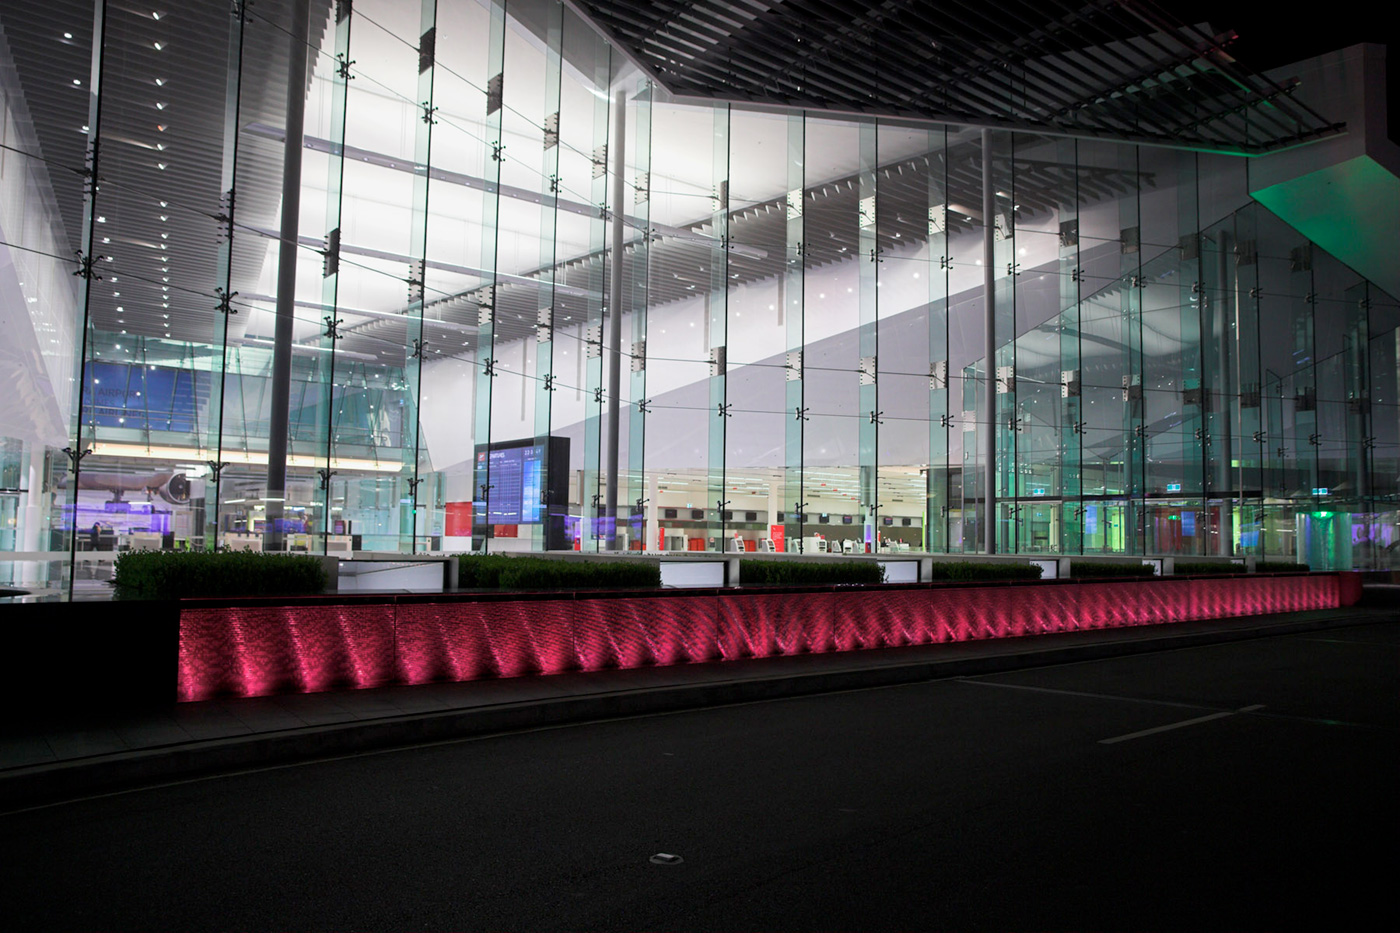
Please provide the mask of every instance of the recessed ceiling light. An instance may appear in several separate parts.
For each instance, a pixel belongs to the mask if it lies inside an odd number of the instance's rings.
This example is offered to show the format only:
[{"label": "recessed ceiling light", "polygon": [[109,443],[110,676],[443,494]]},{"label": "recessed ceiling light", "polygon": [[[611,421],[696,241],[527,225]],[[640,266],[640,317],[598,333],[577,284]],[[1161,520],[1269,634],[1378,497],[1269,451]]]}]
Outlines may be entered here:
[{"label": "recessed ceiling light", "polygon": [[157,11],[151,14],[153,19],[158,21],[161,17],[162,14]]},{"label": "recessed ceiling light", "polygon": [[159,101],[154,104],[158,110],[162,110],[166,108],[167,102]]},{"label": "recessed ceiling light", "polygon": [[159,42],[154,42],[153,47],[158,51],[163,49],[163,44]]},{"label": "recessed ceiling light", "polygon": [[72,40],[73,34],[69,32],[65,32],[63,35],[64,39]]},{"label": "recessed ceiling light", "polygon": [[166,82],[166,79],[160,78],[156,78],[154,82],[157,86],[164,86]]},{"label": "recessed ceiling light", "polygon": [[73,79],[73,83],[76,87],[81,85],[81,80],[79,79]]}]

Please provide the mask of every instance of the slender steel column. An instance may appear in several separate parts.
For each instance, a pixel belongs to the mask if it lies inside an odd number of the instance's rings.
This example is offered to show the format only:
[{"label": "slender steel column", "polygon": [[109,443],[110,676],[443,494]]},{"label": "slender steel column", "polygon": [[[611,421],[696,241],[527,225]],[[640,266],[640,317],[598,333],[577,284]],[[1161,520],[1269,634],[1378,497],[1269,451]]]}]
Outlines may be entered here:
[{"label": "slender steel column", "polygon": [[996,553],[996,428],[995,423],[996,397],[995,334],[994,253],[995,193],[993,181],[991,131],[983,128],[981,135],[983,170],[982,184],[984,301],[985,404],[981,431],[984,462],[984,550],[988,555]]},{"label": "slender steel column", "polygon": [[1230,329],[1231,305],[1227,287],[1229,271],[1228,253],[1230,242],[1229,234],[1223,230],[1218,234],[1217,253],[1217,285],[1215,301],[1219,377],[1216,394],[1219,404],[1217,423],[1220,427],[1221,457],[1219,472],[1221,508],[1218,533],[1218,552],[1220,556],[1232,557],[1234,553],[1233,505],[1236,500],[1233,492],[1238,489],[1241,505],[1243,484],[1232,482],[1239,474],[1232,472],[1233,449],[1231,425],[1231,414],[1237,397],[1232,395],[1230,380],[1231,355],[1230,341],[1232,337]]},{"label": "slender steel column", "polygon": [[[78,375],[73,400],[74,412],[74,446],[64,450],[73,473],[71,489],[72,519],[68,532],[68,599],[73,599],[76,571],[76,555],[79,530],[77,525],[81,483],[81,461],[90,451],[83,439],[85,409],[90,390],[88,360],[93,284],[100,280],[98,256],[94,254],[96,203],[99,186],[99,149],[101,129],[107,0],[94,2],[94,16],[90,63],[88,129],[85,162],[84,208],[82,234],[84,249],[78,253],[78,267],[74,272],[80,279],[81,334],[76,365]],[[91,439],[96,441],[95,424]]]},{"label": "slender steel column", "polygon": [[286,462],[289,433],[289,415],[291,364],[299,225],[299,216],[309,24],[309,0],[292,0],[289,46],[278,281],[277,285],[266,486],[267,495],[265,548],[280,551],[284,537],[277,525],[282,516],[286,485]]},{"label": "slender steel column", "polygon": [[624,228],[626,92],[619,88],[614,97],[614,128],[612,145],[613,161],[611,235],[611,258],[608,319],[608,362],[609,366],[607,400],[608,421],[607,436],[607,478],[605,490],[605,508],[606,550],[617,550],[617,501],[618,487],[621,342],[622,331],[623,257]]}]

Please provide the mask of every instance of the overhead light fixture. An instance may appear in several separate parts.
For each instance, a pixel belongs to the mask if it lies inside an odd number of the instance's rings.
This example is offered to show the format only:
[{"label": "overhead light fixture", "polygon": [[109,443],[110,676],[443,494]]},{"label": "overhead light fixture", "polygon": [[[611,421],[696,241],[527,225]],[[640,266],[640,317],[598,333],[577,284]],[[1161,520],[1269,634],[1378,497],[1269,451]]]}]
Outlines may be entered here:
[{"label": "overhead light fixture", "polygon": [[156,78],[154,81],[157,87],[162,86],[166,83],[166,79],[160,78]]},{"label": "overhead light fixture", "polygon": [[70,40],[73,39],[73,34],[69,32],[65,32],[63,35],[64,39]]},{"label": "overhead light fixture", "polygon": [[158,110],[163,110],[167,107],[167,102],[159,101],[154,104]]},{"label": "overhead light fixture", "polygon": [[154,42],[153,47],[158,51],[162,50],[164,46],[161,42]]},{"label": "overhead light fixture", "polygon": [[81,80],[79,79],[73,79],[73,83],[76,87],[81,85]]}]

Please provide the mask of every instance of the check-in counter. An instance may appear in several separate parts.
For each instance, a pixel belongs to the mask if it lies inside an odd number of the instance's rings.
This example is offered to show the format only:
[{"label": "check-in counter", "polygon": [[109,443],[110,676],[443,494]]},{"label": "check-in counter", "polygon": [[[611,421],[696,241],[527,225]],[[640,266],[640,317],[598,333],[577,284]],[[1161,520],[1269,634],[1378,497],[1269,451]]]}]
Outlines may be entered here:
[{"label": "check-in counter", "polygon": [[263,539],[261,534],[234,533],[223,534],[220,539],[220,545],[229,550],[259,552],[263,551]]}]

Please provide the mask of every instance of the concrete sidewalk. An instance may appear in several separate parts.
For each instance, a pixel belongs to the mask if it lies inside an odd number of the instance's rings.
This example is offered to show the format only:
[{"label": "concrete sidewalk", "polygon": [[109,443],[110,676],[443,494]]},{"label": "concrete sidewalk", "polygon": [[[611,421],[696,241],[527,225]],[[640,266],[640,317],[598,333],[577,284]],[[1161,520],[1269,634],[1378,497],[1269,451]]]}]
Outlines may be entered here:
[{"label": "concrete sidewalk", "polygon": [[530,728],[1019,669],[1394,619],[1395,608],[1354,608],[911,647],[481,681],[186,703],[138,713],[106,714],[96,709],[81,719],[43,720],[41,710],[13,710],[0,741],[0,807],[7,810],[212,774]]}]

